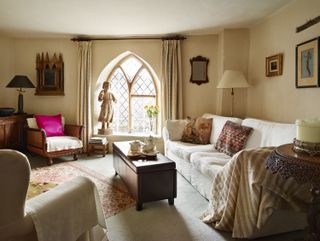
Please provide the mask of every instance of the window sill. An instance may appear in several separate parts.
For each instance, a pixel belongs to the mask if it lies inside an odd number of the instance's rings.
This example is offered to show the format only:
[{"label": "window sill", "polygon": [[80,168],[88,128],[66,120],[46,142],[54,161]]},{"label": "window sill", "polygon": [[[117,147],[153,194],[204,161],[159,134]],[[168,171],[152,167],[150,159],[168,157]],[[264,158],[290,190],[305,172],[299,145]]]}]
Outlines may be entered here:
[{"label": "window sill", "polygon": [[[151,135],[148,133],[142,133],[144,132],[138,133],[131,133],[127,132],[129,133],[119,132],[115,132],[109,136],[124,136],[139,137],[147,137]],[[161,136],[158,134],[152,134],[152,136],[156,138],[160,138]]]},{"label": "window sill", "polygon": [[[114,133],[110,135],[93,135],[96,136],[103,136],[107,137],[108,142],[111,143],[109,146],[110,150],[112,148],[112,143],[114,142],[123,141],[128,141],[139,140],[143,142],[144,142],[147,137],[149,137],[149,134],[145,133]],[[157,150],[163,153],[163,141],[162,136],[158,135],[153,135],[157,148]]]}]

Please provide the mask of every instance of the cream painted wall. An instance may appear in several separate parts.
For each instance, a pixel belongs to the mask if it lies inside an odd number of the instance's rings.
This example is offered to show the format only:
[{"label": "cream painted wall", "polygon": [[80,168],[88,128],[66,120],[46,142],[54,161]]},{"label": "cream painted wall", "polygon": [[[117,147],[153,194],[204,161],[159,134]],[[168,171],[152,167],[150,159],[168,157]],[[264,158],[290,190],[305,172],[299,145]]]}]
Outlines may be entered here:
[{"label": "cream painted wall", "polygon": [[0,37],[0,51],[1,55],[0,62],[0,107],[12,107],[17,108],[17,94],[14,104],[16,105],[12,105],[11,99],[10,97],[11,91],[5,87],[13,77],[14,75],[14,48],[12,40],[8,38],[2,37]]},{"label": "cream painted wall", "polygon": [[[0,48],[4,54],[5,58],[1,58],[1,73],[3,78],[0,82],[1,99],[5,99],[4,104],[11,107],[16,107],[17,103],[17,93],[15,89],[6,89],[5,86],[15,74],[22,74],[27,75],[36,85],[36,71],[35,67],[36,53],[48,52],[51,57],[54,52],[63,54],[65,69],[65,96],[34,96],[35,89],[26,89],[26,93],[24,93],[24,110],[28,113],[36,113],[49,114],[62,113],[66,118],[66,122],[76,122],[77,92],[77,44],[67,39],[12,39],[0,38]],[[182,60],[184,88],[184,100],[185,116],[198,116],[205,112],[215,112],[215,104],[219,54],[218,53],[218,35],[209,35],[205,36],[188,37],[182,44]],[[107,64],[119,55],[127,51],[131,51],[145,60],[153,69],[158,77],[161,78],[161,46],[162,42],[159,40],[123,40],[121,41],[94,41],[93,45],[92,91],[100,90],[101,83],[97,83],[98,77]],[[198,86],[189,82],[191,69],[189,59],[198,55],[202,55],[210,59],[208,73],[210,83]],[[96,102],[94,92],[92,95],[92,103]],[[97,126],[97,121],[93,124]]]},{"label": "cream painted wall", "polygon": [[[16,39],[11,41],[13,51],[10,51],[10,58],[14,58],[14,66],[12,69],[10,78],[7,77],[4,85],[6,85],[14,75],[19,74],[28,76],[32,82],[36,85],[36,53],[48,52],[50,57],[52,57],[53,53],[63,53],[64,67],[65,67],[64,75],[65,85],[64,83],[65,92],[65,96],[38,96],[34,95],[36,89],[26,89],[24,96],[24,111],[28,113],[55,114],[60,113],[65,117],[67,122],[72,123],[76,123],[77,81],[77,51],[76,44],[67,39]],[[4,88],[2,81],[1,82],[0,91],[6,93],[6,105],[17,108],[17,98],[18,94],[16,90]]]},{"label": "cream painted wall", "polygon": [[[318,105],[320,102],[320,88],[313,88],[295,89],[295,49],[296,45],[320,35],[320,25],[319,23],[299,33],[295,32],[297,26],[303,25],[306,21],[318,16],[320,11],[320,0],[296,0],[291,4],[271,16],[262,22],[251,28],[250,33],[250,46],[249,77],[250,83],[254,86],[248,89],[247,108],[247,116],[285,122],[294,122],[295,118],[320,117],[320,109]],[[275,77],[265,77],[265,57],[283,52],[284,56],[283,75]]]},{"label": "cream painted wall", "polygon": [[[216,112],[216,99],[217,91],[216,87],[218,79],[218,66],[219,62],[218,43],[219,35],[206,35],[202,36],[189,36],[182,44],[182,63],[183,91],[184,113],[184,117],[188,116],[192,117],[201,116],[202,114],[207,112],[214,113]],[[208,69],[208,73],[209,83],[198,85],[190,82],[191,68],[190,59],[199,55],[200,55],[209,59]]]},{"label": "cream painted wall", "polygon": [[[249,53],[249,29],[226,29],[221,32],[219,40],[219,45],[221,56],[219,81],[221,79],[222,75],[225,70],[237,70],[243,72],[247,78],[248,67]],[[231,116],[231,89],[218,89],[217,109],[217,113],[221,115],[227,116]],[[247,90],[238,88],[234,90],[234,103],[233,114],[234,116],[244,118],[246,114],[246,106]]]}]

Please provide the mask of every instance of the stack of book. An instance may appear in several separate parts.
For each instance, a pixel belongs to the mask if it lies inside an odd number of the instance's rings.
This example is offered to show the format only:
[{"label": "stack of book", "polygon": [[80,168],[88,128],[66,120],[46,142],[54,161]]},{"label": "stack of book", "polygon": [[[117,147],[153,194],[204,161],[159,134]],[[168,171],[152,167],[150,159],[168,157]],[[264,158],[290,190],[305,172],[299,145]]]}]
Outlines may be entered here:
[{"label": "stack of book", "polygon": [[91,137],[89,141],[90,144],[103,144],[103,145],[107,144],[107,140],[106,137]]}]

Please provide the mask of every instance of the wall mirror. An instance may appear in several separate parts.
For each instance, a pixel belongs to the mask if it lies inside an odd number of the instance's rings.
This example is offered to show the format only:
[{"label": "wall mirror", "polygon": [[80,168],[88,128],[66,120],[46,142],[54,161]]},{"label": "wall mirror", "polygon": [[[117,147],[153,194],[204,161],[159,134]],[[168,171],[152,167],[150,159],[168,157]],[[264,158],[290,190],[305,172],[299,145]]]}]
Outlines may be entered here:
[{"label": "wall mirror", "polygon": [[203,83],[205,83],[209,82],[207,72],[207,70],[209,59],[201,56],[198,56],[191,59],[190,58],[191,68],[191,74],[190,81],[191,83],[195,83],[199,85]]},{"label": "wall mirror", "polygon": [[37,85],[35,95],[64,95],[64,65],[61,53],[58,58],[55,53],[50,60],[48,53],[39,55],[41,54],[37,54],[36,60],[37,78]]}]

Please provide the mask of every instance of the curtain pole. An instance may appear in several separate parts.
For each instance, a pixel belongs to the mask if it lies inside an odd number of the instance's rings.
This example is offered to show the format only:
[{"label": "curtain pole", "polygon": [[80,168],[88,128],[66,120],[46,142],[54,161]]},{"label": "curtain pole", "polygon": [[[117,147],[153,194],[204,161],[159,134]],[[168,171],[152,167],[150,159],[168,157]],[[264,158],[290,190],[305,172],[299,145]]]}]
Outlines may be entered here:
[{"label": "curtain pole", "polygon": [[109,40],[185,40],[186,38],[185,36],[181,36],[177,35],[177,36],[157,37],[100,37],[95,38],[93,37],[76,37],[71,39],[71,41],[79,42],[86,41],[90,41]]}]

